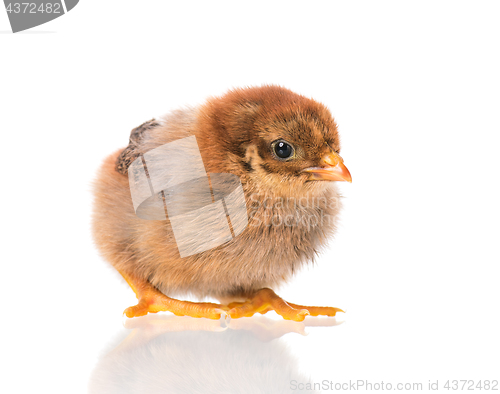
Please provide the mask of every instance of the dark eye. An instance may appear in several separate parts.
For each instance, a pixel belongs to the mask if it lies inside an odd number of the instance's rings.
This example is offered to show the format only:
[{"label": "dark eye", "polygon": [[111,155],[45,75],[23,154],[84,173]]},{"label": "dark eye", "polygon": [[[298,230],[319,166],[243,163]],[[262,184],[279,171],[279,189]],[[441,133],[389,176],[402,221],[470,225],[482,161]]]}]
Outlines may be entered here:
[{"label": "dark eye", "polygon": [[277,141],[273,143],[273,148],[274,152],[278,158],[283,159],[287,159],[293,156],[294,150],[292,146],[288,143],[287,142],[282,140]]}]

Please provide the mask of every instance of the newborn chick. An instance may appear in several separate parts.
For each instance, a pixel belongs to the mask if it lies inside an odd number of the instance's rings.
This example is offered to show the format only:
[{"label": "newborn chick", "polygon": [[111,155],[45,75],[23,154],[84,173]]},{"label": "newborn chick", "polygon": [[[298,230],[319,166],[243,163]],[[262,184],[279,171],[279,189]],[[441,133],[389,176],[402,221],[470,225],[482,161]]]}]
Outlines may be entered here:
[{"label": "newborn chick", "polygon": [[[340,309],[329,307],[308,307],[285,302],[270,289],[287,281],[302,266],[313,259],[334,232],[336,219],[340,206],[335,181],[351,181],[351,177],[341,158],[337,127],[328,109],[319,103],[277,85],[231,90],[221,97],[211,98],[198,108],[180,110],[158,120],[154,119],[132,130],[128,147],[114,153],[104,161],[94,185],[93,235],[100,254],[118,270],[135,292],[139,302],[123,312],[130,318],[160,311],[169,311],[177,315],[217,319],[224,313],[236,318],[274,310],[286,319],[302,321],[306,315],[335,315]],[[238,176],[243,187],[249,224],[240,234],[220,246],[182,258],[177,247],[170,220],[143,220],[135,214],[129,187],[128,168],[135,159],[157,147],[188,136],[195,136],[207,173],[229,173]],[[197,303],[173,299],[187,294],[202,297],[214,297],[222,303]]]}]

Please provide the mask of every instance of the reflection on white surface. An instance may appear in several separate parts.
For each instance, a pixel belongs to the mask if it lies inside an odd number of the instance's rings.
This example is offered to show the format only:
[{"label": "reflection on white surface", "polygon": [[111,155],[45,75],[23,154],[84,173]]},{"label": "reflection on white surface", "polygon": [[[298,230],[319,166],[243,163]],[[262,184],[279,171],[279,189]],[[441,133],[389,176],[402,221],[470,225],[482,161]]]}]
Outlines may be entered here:
[{"label": "reflection on white surface", "polygon": [[[299,370],[299,362],[281,338],[284,334],[293,333],[305,335],[305,326],[334,326],[339,324],[335,318],[312,319],[303,323],[281,320],[274,320],[261,316],[231,320],[228,326],[222,321],[165,315],[149,315],[144,317],[127,320],[125,326],[129,333],[123,341],[99,360],[92,374],[89,385],[89,393],[274,393],[304,392],[291,389],[291,381],[309,382],[307,374]],[[308,389],[308,393],[317,392]]]}]

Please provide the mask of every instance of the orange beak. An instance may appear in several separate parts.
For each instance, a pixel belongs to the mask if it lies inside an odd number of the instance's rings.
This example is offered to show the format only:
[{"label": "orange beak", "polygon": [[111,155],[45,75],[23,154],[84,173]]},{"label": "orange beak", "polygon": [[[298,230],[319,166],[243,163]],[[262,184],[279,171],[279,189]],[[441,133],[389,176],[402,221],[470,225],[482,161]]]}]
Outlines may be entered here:
[{"label": "orange beak", "polygon": [[343,160],[336,152],[331,152],[323,157],[321,162],[322,166],[320,167],[312,167],[304,169],[302,172],[309,173],[309,180],[339,181],[343,181],[352,182],[352,178],[350,173],[346,166],[343,164]]}]

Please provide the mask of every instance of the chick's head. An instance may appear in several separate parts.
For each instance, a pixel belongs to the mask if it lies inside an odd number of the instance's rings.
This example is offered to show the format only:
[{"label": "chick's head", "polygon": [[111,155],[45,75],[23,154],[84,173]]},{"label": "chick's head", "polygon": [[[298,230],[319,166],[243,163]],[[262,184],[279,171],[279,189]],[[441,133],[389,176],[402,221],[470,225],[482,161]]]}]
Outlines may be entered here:
[{"label": "chick's head", "polygon": [[228,164],[226,169],[255,184],[261,189],[266,190],[297,192],[324,187],[328,181],[351,181],[351,177],[339,154],[340,148],[337,126],[328,109],[320,103],[277,86],[263,86],[265,87],[233,90],[221,98],[210,101],[208,105],[209,112],[205,118],[216,136],[211,142],[217,146],[217,154],[211,155]]}]

